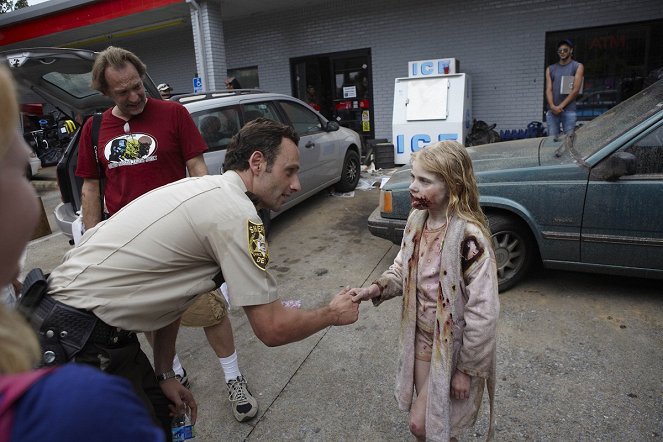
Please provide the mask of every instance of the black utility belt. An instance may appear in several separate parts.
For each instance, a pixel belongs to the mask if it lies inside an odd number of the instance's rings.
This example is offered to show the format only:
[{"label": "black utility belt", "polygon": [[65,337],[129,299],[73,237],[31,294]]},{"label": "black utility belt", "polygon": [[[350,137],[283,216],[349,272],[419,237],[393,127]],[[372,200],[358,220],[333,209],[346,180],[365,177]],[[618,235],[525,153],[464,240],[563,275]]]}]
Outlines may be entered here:
[{"label": "black utility belt", "polygon": [[58,334],[60,338],[68,338],[81,343],[90,342],[106,346],[121,345],[136,334],[135,333],[108,325],[91,312],[75,308],[55,300],[47,294],[38,305],[32,317],[38,322],[33,324],[42,333],[48,333],[49,326],[52,332]]},{"label": "black utility belt", "polygon": [[55,300],[50,295],[45,295],[35,309],[31,318],[31,323],[38,336],[42,350],[42,364],[47,366],[65,363],[74,359],[77,354],[89,343],[97,344],[101,346],[118,348],[137,340],[135,333],[110,326],[90,312],[85,310],[77,309]]},{"label": "black utility belt", "polygon": [[24,284],[22,295],[18,303],[17,308],[29,321],[33,329],[37,334],[42,348],[44,365],[51,365],[64,363],[73,359],[83,348],[88,343],[92,343],[107,347],[121,347],[137,339],[135,333],[110,326],[89,311],[75,308],[53,299],[48,293],[48,284],[45,276],[40,269],[33,269],[27,274]]}]

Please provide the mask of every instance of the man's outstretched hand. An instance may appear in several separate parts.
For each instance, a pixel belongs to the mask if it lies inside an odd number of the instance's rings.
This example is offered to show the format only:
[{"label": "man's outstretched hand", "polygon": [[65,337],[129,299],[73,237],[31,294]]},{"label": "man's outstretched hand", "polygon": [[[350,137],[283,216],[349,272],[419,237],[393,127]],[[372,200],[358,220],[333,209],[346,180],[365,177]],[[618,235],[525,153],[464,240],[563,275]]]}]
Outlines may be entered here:
[{"label": "man's outstretched hand", "polygon": [[335,295],[329,305],[330,308],[335,317],[334,325],[348,325],[357,321],[358,317],[359,304],[352,301],[352,297],[348,292],[348,288],[345,288]]}]

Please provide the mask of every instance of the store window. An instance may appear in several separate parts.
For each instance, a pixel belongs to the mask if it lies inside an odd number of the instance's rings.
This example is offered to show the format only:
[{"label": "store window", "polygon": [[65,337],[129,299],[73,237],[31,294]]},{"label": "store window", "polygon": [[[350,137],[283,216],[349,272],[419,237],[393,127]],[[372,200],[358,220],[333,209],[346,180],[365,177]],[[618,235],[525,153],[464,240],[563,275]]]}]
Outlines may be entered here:
[{"label": "store window", "polygon": [[259,88],[258,66],[255,66],[241,68],[231,69],[227,69],[228,77],[235,77],[239,82],[242,88],[247,89],[255,89]]},{"label": "store window", "polygon": [[656,80],[663,77],[663,47],[660,43],[663,39],[663,20],[651,21],[590,28],[550,32],[546,34],[546,67],[558,61],[557,42],[570,38],[574,44],[574,59],[582,63],[585,67],[583,94],[577,100],[577,108],[578,120],[590,120],[638,92]]}]

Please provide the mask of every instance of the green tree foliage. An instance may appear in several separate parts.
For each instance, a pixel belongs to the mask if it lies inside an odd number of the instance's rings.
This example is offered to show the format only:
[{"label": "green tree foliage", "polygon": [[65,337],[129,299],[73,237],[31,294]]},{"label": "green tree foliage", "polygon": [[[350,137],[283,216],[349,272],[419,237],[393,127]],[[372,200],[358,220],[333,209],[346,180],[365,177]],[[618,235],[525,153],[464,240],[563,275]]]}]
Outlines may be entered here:
[{"label": "green tree foliage", "polygon": [[15,0],[17,1],[9,0],[0,0],[0,13],[4,13],[23,8],[29,7],[28,0]]}]

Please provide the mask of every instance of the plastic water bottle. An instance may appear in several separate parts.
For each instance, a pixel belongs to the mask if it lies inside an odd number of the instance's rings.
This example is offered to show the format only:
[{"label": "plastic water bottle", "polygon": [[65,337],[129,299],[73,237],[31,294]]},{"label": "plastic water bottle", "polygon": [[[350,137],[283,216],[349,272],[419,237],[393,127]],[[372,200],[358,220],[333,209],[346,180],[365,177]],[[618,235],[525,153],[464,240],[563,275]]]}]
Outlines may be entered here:
[{"label": "plastic water bottle", "polygon": [[172,437],[173,442],[183,442],[189,440],[195,439],[195,432],[194,427],[191,422],[190,411],[188,407],[186,407],[185,411],[182,415],[174,417],[172,423],[171,427]]}]

